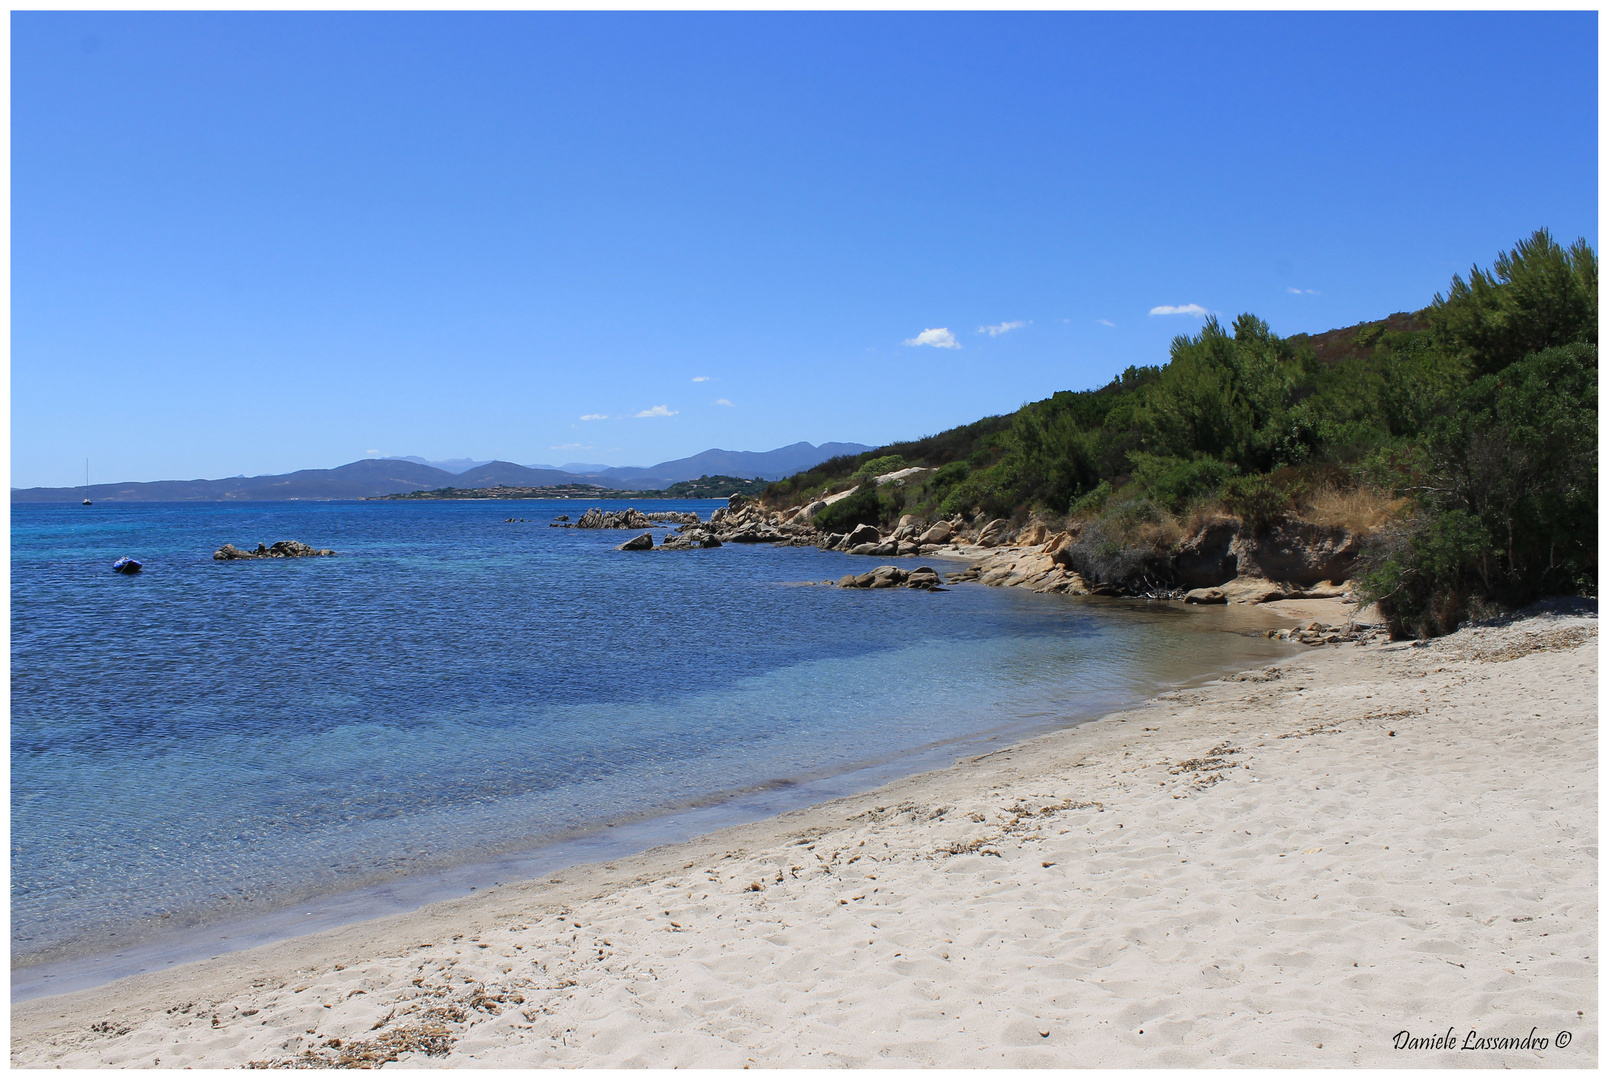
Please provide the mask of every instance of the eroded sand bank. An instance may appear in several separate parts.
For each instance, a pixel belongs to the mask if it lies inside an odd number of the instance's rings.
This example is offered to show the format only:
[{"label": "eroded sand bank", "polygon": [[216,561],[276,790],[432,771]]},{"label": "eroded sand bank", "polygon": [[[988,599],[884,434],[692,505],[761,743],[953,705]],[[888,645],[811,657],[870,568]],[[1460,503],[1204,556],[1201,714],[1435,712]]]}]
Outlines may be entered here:
[{"label": "eroded sand bank", "polygon": [[[416,1066],[1453,1066],[1596,1065],[1596,619],[1572,615],[1469,630],[1433,643],[1324,647],[1283,663],[860,795],[622,860],[92,989],[14,1007],[12,1061],[17,1066],[225,1066],[251,1063]],[[1528,1039],[1531,1050],[1397,1050],[1393,1037],[1434,1035]]]}]

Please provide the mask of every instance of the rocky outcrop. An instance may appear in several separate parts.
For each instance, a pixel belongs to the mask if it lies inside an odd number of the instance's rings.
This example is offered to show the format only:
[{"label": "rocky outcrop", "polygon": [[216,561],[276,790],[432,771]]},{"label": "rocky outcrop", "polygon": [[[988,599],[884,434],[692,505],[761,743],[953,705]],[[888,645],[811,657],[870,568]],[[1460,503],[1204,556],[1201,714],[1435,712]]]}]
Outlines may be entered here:
[{"label": "rocky outcrop", "polygon": [[916,466],[900,469],[874,477],[873,482],[877,487],[892,483],[901,486],[913,479],[937,471],[933,468]]},{"label": "rocky outcrop", "polygon": [[660,546],[660,550],[683,550],[697,548],[714,548],[722,546],[722,540],[700,528],[668,535]]},{"label": "rocky outcrop", "polygon": [[1214,588],[1199,588],[1187,592],[1184,597],[1185,603],[1205,605],[1224,604],[1228,603],[1228,596],[1222,589]]},{"label": "rocky outcrop", "polygon": [[787,519],[790,523],[803,524],[809,524],[821,510],[825,509],[829,504],[824,500],[817,500],[801,508]]},{"label": "rocky outcrop", "polygon": [[1286,629],[1274,629],[1266,631],[1266,636],[1273,639],[1297,642],[1311,646],[1357,641],[1363,641],[1390,636],[1383,626],[1370,624],[1355,617],[1346,623],[1334,624],[1314,620],[1302,626]]},{"label": "rocky outcrop", "polygon": [[1342,582],[1349,576],[1361,548],[1362,536],[1339,527],[1327,527],[1292,521],[1280,523],[1262,532],[1248,535],[1249,530],[1241,529],[1238,552],[1241,574],[1252,573],[1270,579],[1304,587],[1316,586],[1323,582]]},{"label": "rocky outcrop", "polygon": [[698,524],[700,520],[695,512],[660,512],[644,513],[632,508],[621,511],[605,511],[595,507],[588,509],[577,522],[569,523],[565,515],[550,523],[551,527],[586,529],[643,529],[650,528],[659,523]]},{"label": "rocky outcrop", "polygon": [[1239,520],[1227,518],[1210,521],[1197,533],[1187,538],[1173,555],[1173,569],[1175,580],[1185,589],[1198,589],[1218,586],[1235,578],[1239,571],[1240,548],[1237,544],[1240,528]]},{"label": "rocky outcrop", "polygon": [[930,591],[943,591],[938,573],[930,567],[924,566],[909,570],[893,565],[882,565],[860,575],[844,575],[836,584],[841,588],[876,589],[880,588],[905,587]]},{"label": "rocky outcrop", "polygon": [[842,543],[842,549],[848,551],[860,546],[868,544],[875,546],[882,543],[882,538],[880,532],[875,526],[868,524],[860,524],[849,532]]},{"label": "rocky outcrop", "polygon": [[616,550],[627,551],[635,551],[650,550],[654,547],[652,534],[646,532],[617,546]]},{"label": "rocky outcrop", "polygon": [[227,543],[214,552],[213,559],[221,561],[227,561],[251,559],[334,556],[336,552],[330,549],[315,549],[308,545],[295,541],[279,541],[268,547],[260,543],[254,551],[245,551]]},{"label": "rocky outcrop", "polygon": [[1209,522],[1172,551],[1124,546],[1117,536],[1108,535],[1101,523],[1075,523],[1063,532],[1051,534],[1044,524],[1031,522],[1012,536],[1004,519],[989,522],[977,535],[980,546],[991,540],[999,545],[950,581],[977,581],[985,585],[1026,586],[1042,591],[1180,599],[1193,604],[1248,603],[1338,597],[1349,591],[1346,582],[1363,538],[1343,531],[1293,521],[1262,532],[1252,531],[1235,518],[1219,518]]},{"label": "rocky outcrop", "polygon": [[977,541],[980,546],[989,547],[998,546],[1005,543],[1010,530],[1009,522],[1004,519],[994,519],[986,524],[979,535]]},{"label": "rocky outcrop", "polygon": [[1188,589],[1219,586],[1239,578],[1280,583],[1286,591],[1305,591],[1324,582],[1346,581],[1360,550],[1362,537],[1342,528],[1318,526],[1302,522],[1283,522],[1260,532],[1249,529],[1235,518],[1221,518],[1210,522],[1183,543],[1172,557],[1173,576],[1178,585]]}]

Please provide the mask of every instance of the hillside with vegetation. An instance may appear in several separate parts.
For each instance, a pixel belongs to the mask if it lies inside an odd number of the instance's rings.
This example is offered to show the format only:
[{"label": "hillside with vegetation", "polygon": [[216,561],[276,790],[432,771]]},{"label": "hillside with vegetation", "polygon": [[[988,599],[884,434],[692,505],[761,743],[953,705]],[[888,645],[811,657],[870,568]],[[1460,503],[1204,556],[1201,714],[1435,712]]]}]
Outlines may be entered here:
[{"label": "hillside with vegetation", "polygon": [[[1166,364],[1128,368],[1099,390],[1064,392],[939,434],[830,460],[765,488],[764,504],[780,509],[852,490],[814,515],[818,528],[845,530],[861,523],[888,526],[903,515],[971,522],[998,518],[1076,528],[1091,573],[1177,550],[1214,521],[1234,520],[1253,533],[1295,521],[1342,528],[1365,537],[1353,580],[1361,597],[1378,601],[1395,634],[1425,636],[1448,632],[1464,622],[1552,594],[1596,594],[1597,274],[1595,252],[1583,239],[1564,249],[1543,229],[1440,293],[1422,310],[1327,333],[1281,337],[1251,313],[1174,339]],[[910,468],[897,484],[869,482]]]}]

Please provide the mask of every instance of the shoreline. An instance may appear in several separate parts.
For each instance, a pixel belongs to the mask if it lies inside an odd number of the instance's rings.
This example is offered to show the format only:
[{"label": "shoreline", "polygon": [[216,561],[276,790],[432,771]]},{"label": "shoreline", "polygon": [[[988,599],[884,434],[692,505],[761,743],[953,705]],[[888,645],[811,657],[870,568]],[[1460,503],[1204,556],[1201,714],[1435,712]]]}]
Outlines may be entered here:
[{"label": "shoreline", "polygon": [[[830,771],[783,777],[751,787],[712,792],[701,798],[626,817],[603,819],[555,834],[534,846],[484,853],[418,873],[355,883],[339,890],[307,895],[266,910],[174,926],[117,927],[124,943],[110,951],[53,948],[11,968],[11,1004],[98,987],[114,981],[226,955],[387,916],[409,913],[429,904],[471,896],[491,885],[539,877],[588,863],[629,858],[641,852],[863,793],[904,777],[930,772],[1003,741],[1010,746],[1044,733],[1081,727],[1117,709],[1131,707],[1157,693],[1197,686],[1238,669],[1241,660],[1226,666],[1208,667],[1178,678],[1174,672],[1150,678],[1150,685],[1124,703],[1068,703],[1052,721],[1024,716],[999,716],[969,732]],[[1190,615],[1206,624],[1196,632],[1257,637],[1282,614],[1271,606],[1260,611],[1193,610]],[[1122,604],[1150,603],[1123,598]],[[815,587],[816,581],[791,583]]]},{"label": "shoreline", "polygon": [[[218,1066],[254,1063],[642,1066],[1450,1065],[1592,1066],[1596,1061],[1596,618],[1571,614],[1471,629],[1428,643],[1380,643],[1314,648],[1259,672],[1160,695],[1146,704],[857,794],[633,855],[378,919],[12,1007],[14,1066]],[[1574,1032],[1567,1049],[1406,1052],[1391,1048],[1397,1031],[1428,1035],[1450,1026],[1492,1036]]]}]

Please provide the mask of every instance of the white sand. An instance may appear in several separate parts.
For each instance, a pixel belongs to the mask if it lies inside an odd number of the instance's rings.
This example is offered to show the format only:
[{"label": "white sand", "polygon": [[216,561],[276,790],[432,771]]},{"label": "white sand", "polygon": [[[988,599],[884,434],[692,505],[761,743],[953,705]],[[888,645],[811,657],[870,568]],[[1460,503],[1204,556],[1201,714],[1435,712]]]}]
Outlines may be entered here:
[{"label": "white sand", "polygon": [[[355,1064],[401,1054],[394,1066],[1197,1066],[1594,1066],[1596,1062],[1596,619],[1572,616],[1469,631],[1428,645],[1351,645],[1314,650],[1261,677],[1226,681],[869,793],[600,866],[89,990],[25,1003],[12,1011],[14,1065],[222,1066],[314,1055]],[[1547,1050],[1394,1050],[1394,1034],[1523,1037],[1535,1029]]]}]

